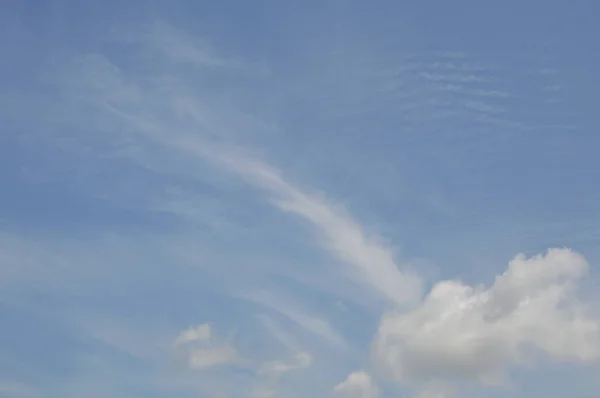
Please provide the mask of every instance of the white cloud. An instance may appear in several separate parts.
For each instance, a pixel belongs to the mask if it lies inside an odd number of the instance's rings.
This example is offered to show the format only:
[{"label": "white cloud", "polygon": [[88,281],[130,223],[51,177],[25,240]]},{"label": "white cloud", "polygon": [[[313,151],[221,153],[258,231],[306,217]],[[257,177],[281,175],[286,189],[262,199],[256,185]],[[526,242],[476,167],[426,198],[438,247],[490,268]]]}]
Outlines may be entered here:
[{"label": "white cloud", "polygon": [[228,342],[218,342],[211,339],[212,334],[212,330],[209,324],[202,324],[197,326],[186,329],[175,339],[175,346],[185,355],[187,364],[190,369],[199,370],[204,370],[219,366],[237,363],[240,359],[236,349]]},{"label": "white cloud", "polygon": [[351,398],[375,398],[379,396],[379,389],[374,383],[370,375],[363,371],[358,371],[349,374],[346,379],[334,387],[334,392],[341,395]]},{"label": "white cloud", "polygon": [[342,207],[329,203],[323,198],[306,193],[285,181],[277,170],[256,160],[237,156],[223,156],[217,161],[237,173],[248,181],[275,195],[274,202],[280,209],[300,216],[312,224],[324,239],[324,247],[334,254],[341,260],[354,267],[350,274],[353,279],[370,286],[383,296],[396,303],[402,304],[419,300],[421,292],[421,280],[408,270],[401,271],[395,262],[392,251],[383,245],[377,236],[367,236],[358,223],[349,216]]},{"label": "white cloud", "polygon": [[472,287],[456,281],[443,281],[436,284],[419,307],[404,313],[390,313],[383,316],[373,346],[374,359],[387,375],[405,385],[424,383],[439,380],[470,380],[490,384],[505,383],[505,369],[511,365],[519,365],[532,359],[532,349],[555,360],[589,363],[600,361],[600,321],[587,314],[586,306],[577,299],[576,290],[579,279],[587,272],[588,264],[582,256],[567,249],[552,249],[546,254],[527,259],[524,255],[519,255],[511,261],[506,272],[496,278],[495,282],[490,288]]},{"label": "white cloud", "polygon": [[[233,108],[222,109],[198,98],[192,97],[186,90],[172,82],[168,76],[162,76],[166,82],[154,77],[168,88],[156,87],[127,78],[117,67],[101,56],[87,57],[81,71],[69,74],[69,85],[74,91],[74,97],[85,95],[86,100],[96,103],[102,112],[106,112],[114,119],[128,124],[138,133],[130,137],[143,146],[153,147],[157,142],[163,148],[176,150],[177,154],[193,158],[197,161],[206,160],[241,177],[247,182],[269,193],[275,206],[282,210],[299,216],[310,223],[320,235],[322,246],[341,261],[351,266],[340,273],[360,285],[368,287],[381,296],[397,304],[418,301],[421,297],[421,279],[406,267],[399,267],[394,258],[393,250],[382,243],[380,237],[366,233],[358,222],[351,217],[343,207],[315,194],[306,191],[286,180],[276,168],[264,162],[235,151],[231,146],[218,147],[228,141],[215,132],[226,132],[242,127],[235,125],[235,120],[245,120],[248,115]],[[220,65],[205,50],[198,48],[194,42],[165,25],[154,27],[161,40],[151,35],[137,39],[151,48],[159,47],[162,58],[193,59],[200,64]],[[181,123],[179,115],[182,111],[222,116],[209,123],[210,128],[206,128],[204,121],[195,120],[190,123]],[[168,161],[150,165],[161,171],[173,167]],[[183,102],[185,111],[179,108]],[[103,113],[101,120],[107,119]]]},{"label": "white cloud", "polygon": [[176,340],[176,345],[184,344],[195,341],[206,341],[210,339],[212,334],[211,327],[209,324],[202,324],[195,327],[191,327],[181,333],[179,337]]}]

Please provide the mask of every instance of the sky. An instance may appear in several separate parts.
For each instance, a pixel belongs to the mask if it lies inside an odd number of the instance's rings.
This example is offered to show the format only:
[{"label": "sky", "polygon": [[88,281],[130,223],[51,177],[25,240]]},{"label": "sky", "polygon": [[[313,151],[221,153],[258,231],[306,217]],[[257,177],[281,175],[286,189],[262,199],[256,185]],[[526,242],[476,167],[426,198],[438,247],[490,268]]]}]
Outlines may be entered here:
[{"label": "sky", "polygon": [[600,4],[595,1],[430,1],[424,2],[336,0],[273,1],[3,0],[0,9],[0,397],[34,397],[365,398],[596,397],[600,387],[600,163],[598,50]]}]

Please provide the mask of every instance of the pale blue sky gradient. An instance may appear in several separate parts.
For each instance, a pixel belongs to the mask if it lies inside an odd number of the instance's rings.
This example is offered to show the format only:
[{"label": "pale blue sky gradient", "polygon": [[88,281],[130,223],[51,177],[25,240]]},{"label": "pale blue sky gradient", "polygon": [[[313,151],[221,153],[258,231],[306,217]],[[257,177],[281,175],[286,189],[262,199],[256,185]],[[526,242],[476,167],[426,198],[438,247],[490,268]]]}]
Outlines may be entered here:
[{"label": "pale blue sky gradient", "polygon": [[[8,0],[0,3],[0,374],[0,397],[251,397],[250,392],[263,383],[253,364],[286,358],[297,348],[314,354],[313,366],[284,376],[276,385],[281,397],[325,396],[352,371],[371,368],[369,348],[388,297],[410,292],[373,280],[376,289],[356,283],[342,263],[364,264],[358,251],[342,249],[343,231],[358,227],[392,253],[396,263],[421,276],[425,293],[437,280],[458,278],[468,284],[491,283],[517,253],[538,254],[551,247],[568,247],[586,256],[591,273],[581,284],[581,293],[597,311],[600,255],[600,112],[599,3],[594,1],[412,2],[384,1],[48,1]],[[515,390],[482,387],[476,383],[461,386],[461,397],[595,397],[599,388],[599,366],[553,365],[550,360],[530,369],[511,372]],[[203,372],[187,370],[170,346],[182,329],[209,322],[218,339],[233,342],[244,360],[236,366]],[[382,397],[411,396],[411,389],[381,380]]]}]

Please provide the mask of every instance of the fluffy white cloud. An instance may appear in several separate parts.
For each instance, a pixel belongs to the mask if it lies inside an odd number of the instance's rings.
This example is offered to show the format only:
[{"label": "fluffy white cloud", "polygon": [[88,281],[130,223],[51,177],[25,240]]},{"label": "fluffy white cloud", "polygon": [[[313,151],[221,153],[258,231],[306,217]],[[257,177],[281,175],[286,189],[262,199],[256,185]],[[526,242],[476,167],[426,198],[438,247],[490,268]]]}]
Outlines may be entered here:
[{"label": "fluffy white cloud", "polygon": [[363,371],[358,371],[349,374],[346,379],[334,387],[334,392],[350,398],[375,398],[379,396],[379,391],[369,374]]},{"label": "fluffy white cloud", "polygon": [[589,266],[583,257],[567,249],[550,249],[547,254],[528,258],[520,254],[510,262],[507,271],[496,278],[495,283],[487,289],[481,286],[472,287],[456,281],[444,281],[436,284],[418,307],[408,312],[383,315],[373,346],[374,359],[386,374],[402,384],[408,385],[443,380],[473,380],[487,384],[502,383],[505,379],[505,371],[508,365],[518,365],[533,359],[530,355],[535,352],[563,361],[594,362],[600,360],[600,321],[590,315],[585,305],[577,299],[576,292],[580,278],[586,274]]}]

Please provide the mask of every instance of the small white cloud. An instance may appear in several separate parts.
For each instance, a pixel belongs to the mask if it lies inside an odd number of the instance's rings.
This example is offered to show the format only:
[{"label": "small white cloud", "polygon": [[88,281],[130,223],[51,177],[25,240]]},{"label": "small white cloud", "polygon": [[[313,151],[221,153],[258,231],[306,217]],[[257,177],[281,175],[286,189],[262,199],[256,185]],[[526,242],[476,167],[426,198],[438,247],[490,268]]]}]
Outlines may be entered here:
[{"label": "small white cloud", "polygon": [[236,349],[227,342],[218,342],[212,339],[212,327],[208,324],[202,324],[197,326],[186,329],[175,339],[175,346],[185,355],[187,363],[190,369],[199,370],[204,370],[215,367],[235,363],[239,361],[239,356]]},{"label": "small white cloud", "polygon": [[358,371],[349,374],[346,379],[334,387],[334,392],[349,398],[375,398],[379,396],[379,390],[368,373],[362,371]]},{"label": "small white cloud", "polygon": [[212,334],[211,327],[209,324],[202,324],[197,326],[188,328],[188,329],[182,332],[176,340],[175,343],[177,345],[189,343],[195,341],[206,341],[210,339]]},{"label": "small white cloud", "polygon": [[402,384],[427,383],[439,380],[473,380],[488,384],[501,384],[505,382],[505,371],[508,366],[517,365],[530,358],[526,356],[532,348],[553,359],[588,363],[600,361],[600,321],[587,314],[585,305],[578,301],[575,294],[578,281],[587,271],[588,265],[583,257],[567,249],[552,249],[545,256],[539,255],[529,259],[521,254],[511,261],[506,272],[496,278],[495,283],[487,290],[482,287],[472,287],[456,281],[443,281],[436,284],[420,306],[407,313],[388,314],[383,317],[373,345],[375,362],[394,379]]}]

